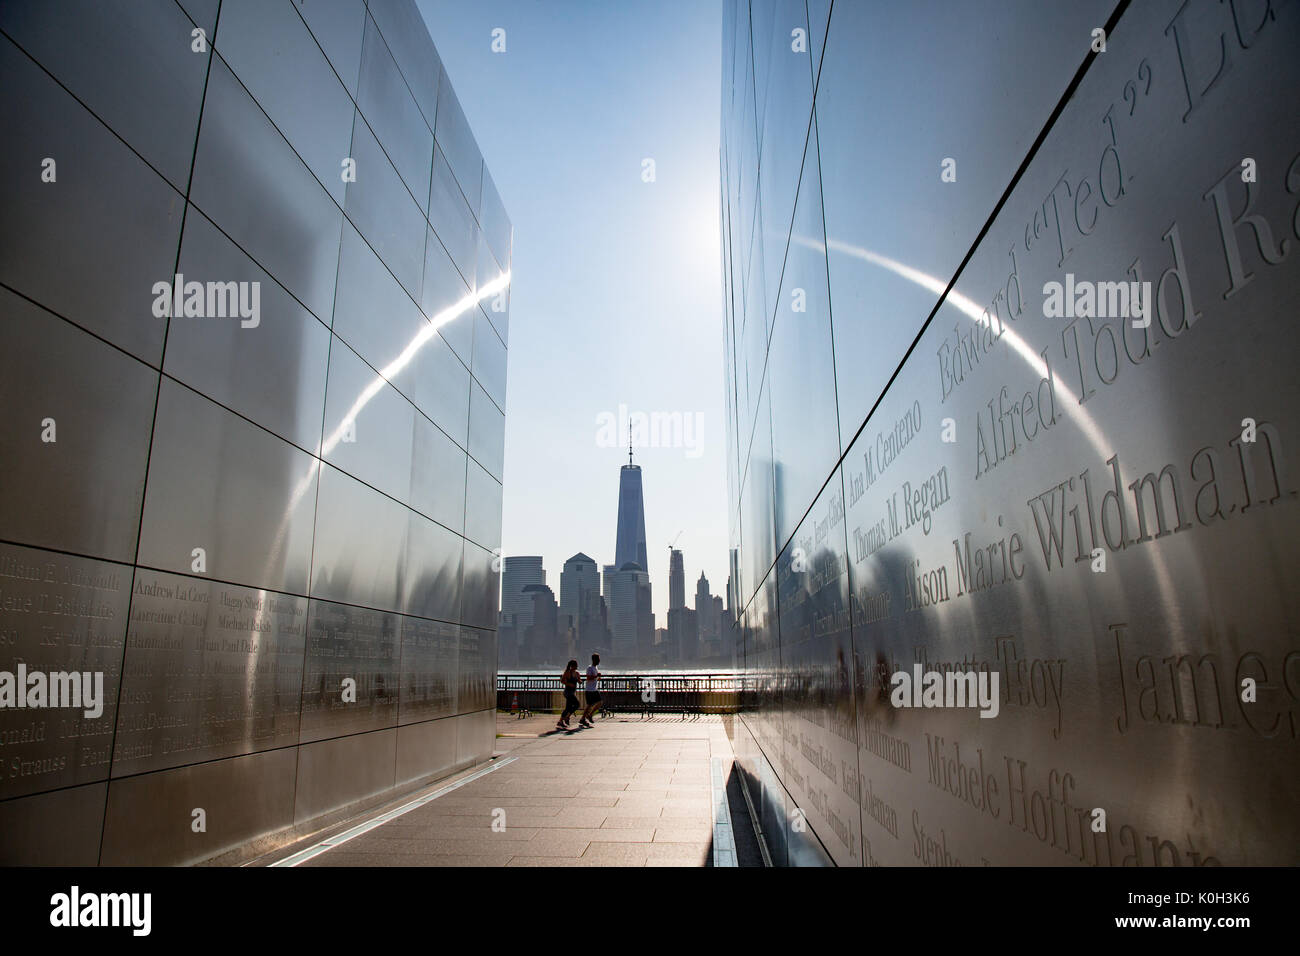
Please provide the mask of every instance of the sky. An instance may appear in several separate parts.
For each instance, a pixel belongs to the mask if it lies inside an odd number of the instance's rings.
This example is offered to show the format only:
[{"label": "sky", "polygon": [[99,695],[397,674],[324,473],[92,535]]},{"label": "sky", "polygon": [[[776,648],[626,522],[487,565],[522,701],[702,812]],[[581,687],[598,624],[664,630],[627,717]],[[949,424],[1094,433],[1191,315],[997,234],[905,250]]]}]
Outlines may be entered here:
[{"label": "sky", "polygon": [[[626,424],[614,435],[613,419],[638,412],[678,426],[643,435],[633,457],[643,470],[647,545],[657,627],[666,626],[669,542],[683,551],[689,606],[701,570],[724,600],[727,569],[723,331],[718,209],[721,42],[721,3],[694,0],[416,0],[513,224],[502,543],[504,555],[541,555],[557,601],[563,561],[581,550],[602,565],[614,561],[619,468],[627,462]],[[505,52],[493,52],[494,30],[504,30]]]}]

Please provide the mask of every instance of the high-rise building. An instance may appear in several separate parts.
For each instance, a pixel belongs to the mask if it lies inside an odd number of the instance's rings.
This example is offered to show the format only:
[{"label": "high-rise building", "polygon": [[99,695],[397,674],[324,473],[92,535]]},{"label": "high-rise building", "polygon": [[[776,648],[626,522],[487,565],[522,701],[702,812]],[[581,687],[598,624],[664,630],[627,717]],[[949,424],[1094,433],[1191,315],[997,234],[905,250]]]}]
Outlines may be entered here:
[{"label": "high-rise building", "polygon": [[[732,587],[746,708],[732,725],[737,767],[750,784],[777,864],[916,865],[935,861],[920,830],[944,847],[937,862],[1006,865],[1294,865],[1299,838],[1296,692],[1242,704],[1240,681],[1288,671],[1300,623],[1293,579],[1300,564],[1300,499],[1280,470],[1283,449],[1300,449],[1300,340],[1293,321],[1300,292],[1297,10],[1196,0],[916,3],[724,2],[721,205]],[[953,694],[939,707],[900,706],[889,692],[914,670],[977,682],[992,701],[977,716]],[[1108,827],[1089,826],[1088,807],[1107,808]],[[845,788],[824,785],[823,766],[839,768]],[[975,760],[996,763],[981,794]]]},{"label": "high-rise building", "polygon": [[685,585],[684,564],[682,551],[675,549],[670,549],[670,555],[669,572],[670,576],[669,585],[669,610],[685,607]]},{"label": "high-rise building", "polygon": [[520,662],[528,666],[540,666],[564,663],[558,659],[567,652],[567,647],[560,647],[558,609],[552,589],[544,584],[531,584],[524,587],[522,595],[531,606],[529,614],[530,622],[521,628],[523,652]]},{"label": "high-rise building", "polygon": [[587,595],[600,594],[600,578],[595,561],[580,551],[565,562],[561,574],[560,607],[563,612],[571,615],[577,623],[580,619],[587,602]]},{"label": "high-rise building", "polygon": [[617,565],[611,564],[602,565],[601,593],[608,607],[612,607],[612,589],[613,577],[617,569]]},{"label": "high-rise building", "polygon": [[716,641],[719,637],[720,621],[719,615],[715,614],[714,603],[715,599],[710,592],[710,585],[705,575],[702,571],[696,587],[694,606],[697,616],[698,636],[700,643]]},{"label": "high-rise building", "polygon": [[620,477],[615,557],[614,566],[620,569],[628,563],[635,563],[644,571],[649,571],[646,543],[642,478],[641,466],[632,463],[632,453],[629,445],[629,463],[621,468]]},{"label": "high-rise building", "polygon": [[525,592],[529,586],[544,585],[546,576],[542,556],[505,556],[502,561],[501,590],[501,613],[516,622],[521,636],[524,629],[533,623],[533,601]]},{"label": "high-rise building", "polygon": [[611,587],[612,599],[610,610],[611,654],[621,665],[638,659],[653,646],[653,612],[651,608],[651,589],[648,574],[635,562],[628,562],[612,575]]},{"label": "high-rise building", "polygon": [[674,666],[690,666],[698,656],[698,616],[695,610],[684,607],[670,609],[667,614],[668,654],[666,664]]},{"label": "high-rise building", "polygon": [[[511,225],[415,0],[349,3],[135,0],[125,3],[0,2],[0,392],[1,671],[69,666],[105,674],[102,716],[54,720],[39,734],[27,710],[1,710],[0,863],[183,864],[270,848],[275,840],[486,759],[493,753],[498,589]],[[218,824],[201,833],[158,821],[187,819],[197,804]],[[356,678],[356,704],[338,706],[343,677]]]}]

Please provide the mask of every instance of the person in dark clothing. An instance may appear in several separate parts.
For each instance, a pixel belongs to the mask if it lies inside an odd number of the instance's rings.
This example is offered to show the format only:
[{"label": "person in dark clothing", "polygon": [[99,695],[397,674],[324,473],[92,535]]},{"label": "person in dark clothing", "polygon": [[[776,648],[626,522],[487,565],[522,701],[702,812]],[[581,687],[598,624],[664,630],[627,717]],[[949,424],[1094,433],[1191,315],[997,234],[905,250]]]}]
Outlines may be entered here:
[{"label": "person in dark clothing", "polygon": [[577,684],[580,676],[576,660],[570,660],[564,672],[561,676],[565,703],[564,710],[557,724],[557,730],[565,730],[570,729],[569,722],[570,717],[580,706],[577,696]]}]

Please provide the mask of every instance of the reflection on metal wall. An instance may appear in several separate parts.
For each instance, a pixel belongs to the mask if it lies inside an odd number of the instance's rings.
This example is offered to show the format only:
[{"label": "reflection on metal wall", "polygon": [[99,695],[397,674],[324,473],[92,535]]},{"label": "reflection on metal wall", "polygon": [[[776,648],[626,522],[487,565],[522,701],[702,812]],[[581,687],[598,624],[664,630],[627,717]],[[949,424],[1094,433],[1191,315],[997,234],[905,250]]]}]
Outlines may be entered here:
[{"label": "reflection on metal wall", "polygon": [[[746,710],[735,726],[737,758],[761,796],[762,826],[778,862],[853,865],[1132,865],[1295,864],[1300,843],[1300,598],[1300,503],[1296,312],[1300,299],[1300,139],[1294,114],[1300,10],[1288,5],[1169,0],[1129,4],[885,4],[728,2],[724,24],[722,195],[732,543],[742,618],[734,639]],[[963,696],[985,688],[983,712]],[[1102,26],[1106,50],[1089,52]]]},{"label": "reflection on metal wall", "polygon": [[488,757],[493,745],[492,719],[511,225],[413,0],[304,4],[272,0],[156,0],[118,3],[18,0],[0,6],[0,208],[0,390],[0,700],[23,674],[103,675],[98,708],[53,707],[49,688],[0,709],[0,863],[180,863],[206,859]]}]

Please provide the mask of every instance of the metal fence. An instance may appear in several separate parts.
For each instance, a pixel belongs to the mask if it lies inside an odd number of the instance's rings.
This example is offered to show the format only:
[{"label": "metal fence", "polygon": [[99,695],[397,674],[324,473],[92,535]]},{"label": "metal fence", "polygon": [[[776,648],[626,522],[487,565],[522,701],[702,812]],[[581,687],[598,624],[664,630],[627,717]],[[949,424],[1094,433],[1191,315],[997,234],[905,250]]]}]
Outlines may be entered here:
[{"label": "metal fence", "polygon": [[[736,713],[739,706],[739,682],[735,674],[657,674],[602,674],[599,687],[603,710],[608,713],[637,714],[647,718],[656,714],[674,714],[687,715]],[[497,705],[499,710],[509,711],[520,710],[560,712],[564,706],[562,685],[558,674],[552,676],[532,674],[497,674]],[[585,677],[581,677],[578,686],[580,703],[585,706]]]}]

